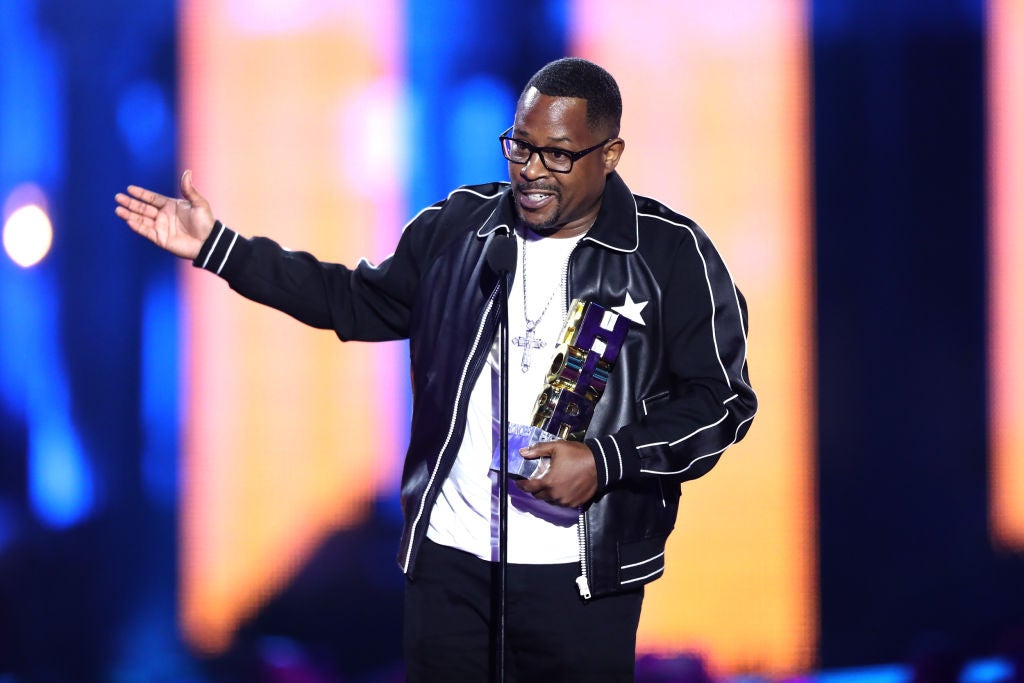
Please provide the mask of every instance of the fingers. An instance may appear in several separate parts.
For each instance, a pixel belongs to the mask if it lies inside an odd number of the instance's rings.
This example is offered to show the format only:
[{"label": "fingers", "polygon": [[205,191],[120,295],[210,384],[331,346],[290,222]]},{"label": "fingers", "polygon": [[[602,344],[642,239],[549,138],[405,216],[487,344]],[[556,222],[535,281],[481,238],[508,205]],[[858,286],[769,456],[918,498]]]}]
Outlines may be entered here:
[{"label": "fingers", "polygon": [[127,219],[121,212],[129,213],[152,219],[156,217],[160,210],[154,204],[139,200],[124,194],[120,193],[115,195],[115,200],[119,206],[116,210],[118,216]]},{"label": "fingers", "polygon": [[541,442],[528,447],[520,449],[520,455],[525,459],[531,460],[546,456],[550,456],[554,454],[555,450],[555,442]]},{"label": "fingers", "polygon": [[147,213],[149,212],[140,212],[124,206],[119,206],[115,208],[115,214],[126,222],[135,230],[139,230],[151,228],[159,218],[159,212]]},{"label": "fingers", "polygon": [[151,205],[157,209],[162,208],[171,199],[163,195],[159,194],[138,186],[130,185],[127,188],[128,194],[147,204]]},{"label": "fingers", "polygon": [[575,493],[567,489],[564,485],[558,486],[548,483],[539,478],[533,478],[525,480],[516,480],[515,484],[522,491],[531,495],[538,500],[563,507],[576,507],[584,502],[587,498],[578,498]]},{"label": "fingers", "polygon": [[539,494],[546,488],[546,483],[541,481],[540,478],[532,478],[530,479],[519,479],[515,480],[515,484],[520,490],[533,495],[539,499],[542,499]]},{"label": "fingers", "polygon": [[137,213],[123,207],[119,206],[114,210],[116,215],[127,222],[129,226],[136,230],[140,230],[147,223],[152,222],[153,218],[146,218]]},{"label": "fingers", "polygon": [[[127,223],[130,228],[139,234],[163,246],[166,241],[162,234],[167,232],[167,221],[166,210],[158,210],[153,204],[119,193],[114,197],[118,205],[115,209],[115,214]],[[171,206],[165,203],[164,206]]]},{"label": "fingers", "polygon": [[531,495],[536,499],[559,505],[567,504],[561,500],[556,489],[559,488],[554,482],[550,482],[545,480],[546,475],[551,471],[549,466],[541,476],[533,476],[527,479],[519,479],[515,480],[516,486],[522,491]]}]

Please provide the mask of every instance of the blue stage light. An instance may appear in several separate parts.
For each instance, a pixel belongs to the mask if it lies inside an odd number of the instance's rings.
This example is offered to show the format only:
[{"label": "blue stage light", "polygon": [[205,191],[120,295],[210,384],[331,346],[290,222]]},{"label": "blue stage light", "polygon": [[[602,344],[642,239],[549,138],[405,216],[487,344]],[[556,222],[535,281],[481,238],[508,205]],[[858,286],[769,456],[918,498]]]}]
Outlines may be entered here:
[{"label": "blue stage light", "polygon": [[0,328],[5,334],[4,343],[0,348],[0,396],[11,413],[24,420],[28,433],[27,472],[27,489],[30,505],[37,518],[50,527],[63,528],[74,525],[89,515],[94,505],[94,474],[72,416],[71,391],[59,344],[61,338],[58,319],[60,307],[53,271],[45,268],[28,270],[0,268],[0,281],[3,307]]},{"label": "blue stage light", "polygon": [[179,441],[178,377],[180,336],[178,325],[178,301],[176,285],[173,271],[166,271],[165,275],[151,282],[144,295],[141,346],[140,420],[143,427],[143,448],[141,465],[144,489],[153,500],[171,507],[176,503],[178,489],[177,456]]},{"label": "blue stage light", "polygon": [[172,140],[173,119],[169,97],[165,89],[156,82],[145,80],[133,84],[122,93],[117,105],[117,120],[122,139],[137,163],[143,167],[163,165],[169,161],[174,149],[167,141]]},{"label": "blue stage light", "polygon": [[92,508],[93,500],[93,478],[77,434],[65,413],[56,405],[53,411],[38,406],[30,420],[29,457],[29,495],[36,514],[43,523],[56,528],[65,528],[73,525],[85,518]]}]

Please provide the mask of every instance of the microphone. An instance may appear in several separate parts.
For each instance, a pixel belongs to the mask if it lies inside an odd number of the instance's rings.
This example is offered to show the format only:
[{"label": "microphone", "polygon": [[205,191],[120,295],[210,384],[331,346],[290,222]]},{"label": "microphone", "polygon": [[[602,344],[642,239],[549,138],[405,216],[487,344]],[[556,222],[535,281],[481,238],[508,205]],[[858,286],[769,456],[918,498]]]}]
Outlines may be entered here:
[{"label": "microphone", "polygon": [[495,274],[507,274],[513,271],[516,263],[517,255],[516,242],[512,237],[501,235],[495,235],[487,249],[485,257],[488,265]]}]

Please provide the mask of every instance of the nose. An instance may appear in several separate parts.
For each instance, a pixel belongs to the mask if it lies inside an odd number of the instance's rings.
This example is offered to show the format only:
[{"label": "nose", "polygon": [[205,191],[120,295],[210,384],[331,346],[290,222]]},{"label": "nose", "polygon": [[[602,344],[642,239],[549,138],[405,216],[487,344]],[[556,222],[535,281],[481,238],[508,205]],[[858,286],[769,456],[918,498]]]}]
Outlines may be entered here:
[{"label": "nose", "polygon": [[[522,166],[520,170],[521,176],[527,179],[537,178],[547,172],[544,166],[539,152],[531,152],[529,157]],[[533,163],[536,157],[536,164]]]}]

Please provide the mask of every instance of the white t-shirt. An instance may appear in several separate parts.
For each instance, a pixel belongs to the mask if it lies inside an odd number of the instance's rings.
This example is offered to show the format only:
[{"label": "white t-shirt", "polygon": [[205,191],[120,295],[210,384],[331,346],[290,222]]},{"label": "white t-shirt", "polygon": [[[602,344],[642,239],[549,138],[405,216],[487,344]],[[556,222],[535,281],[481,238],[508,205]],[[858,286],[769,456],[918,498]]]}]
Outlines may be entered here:
[{"label": "white t-shirt", "polygon": [[[541,238],[529,232],[517,235],[519,263],[509,294],[509,423],[531,424],[536,400],[542,388],[554,354],[554,346],[564,324],[566,313],[565,267],[569,257],[582,235],[571,238]],[[427,536],[435,542],[469,552],[485,560],[498,561],[498,473],[490,470],[492,455],[499,442],[498,423],[499,348],[497,335],[488,360],[473,386],[469,402],[466,430],[457,458],[432,510]],[[551,564],[578,561],[578,510],[549,504],[521,491],[509,481],[507,561],[520,564]],[[532,321],[540,318],[530,339],[543,346],[526,348],[527,314]],[[529,367],[523,368],[524,350]],[[524,313],[524,274],[526,306]]]}]

